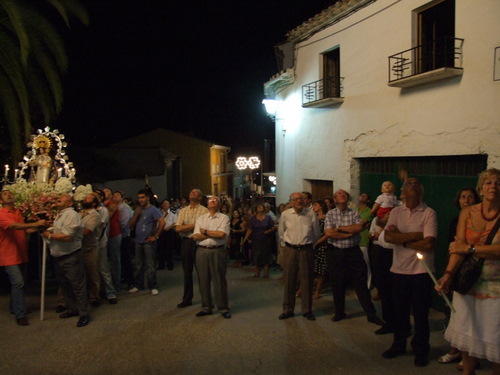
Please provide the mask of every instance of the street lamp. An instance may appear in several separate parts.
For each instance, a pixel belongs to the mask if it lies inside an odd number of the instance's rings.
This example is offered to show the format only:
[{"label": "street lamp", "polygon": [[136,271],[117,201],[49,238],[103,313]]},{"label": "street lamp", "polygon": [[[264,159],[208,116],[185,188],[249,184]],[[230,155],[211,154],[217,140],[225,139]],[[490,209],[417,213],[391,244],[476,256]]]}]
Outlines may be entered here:
[{"label": "street lamp", "polygon": [[261,102],[264,104],[266,111],[267,115],[273,119],[275,121],[277,109],[279,102],[278,100],[274,99],[265,99]]}]

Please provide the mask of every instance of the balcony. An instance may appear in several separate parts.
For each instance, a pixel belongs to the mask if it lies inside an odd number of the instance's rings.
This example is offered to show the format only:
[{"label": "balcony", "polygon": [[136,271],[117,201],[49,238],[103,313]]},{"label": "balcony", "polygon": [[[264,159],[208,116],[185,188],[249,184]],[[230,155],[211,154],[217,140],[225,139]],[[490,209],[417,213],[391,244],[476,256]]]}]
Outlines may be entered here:
[{"label": "balcony", "polygon": [[341,97],[343,77],[328,77],[302,86],[302,107],[307,108],[316,108],[332,106],[343,102],[345,98]]},{"label": "balcony", "polygon": [[396,54],[389,56],[389,77],[388,86],[393,87],[406,88],[461,75],[463,74],[462,61],[462,51],[464,39],[447,37],[445,38],[437,39],[429,43],[423,44]]}]

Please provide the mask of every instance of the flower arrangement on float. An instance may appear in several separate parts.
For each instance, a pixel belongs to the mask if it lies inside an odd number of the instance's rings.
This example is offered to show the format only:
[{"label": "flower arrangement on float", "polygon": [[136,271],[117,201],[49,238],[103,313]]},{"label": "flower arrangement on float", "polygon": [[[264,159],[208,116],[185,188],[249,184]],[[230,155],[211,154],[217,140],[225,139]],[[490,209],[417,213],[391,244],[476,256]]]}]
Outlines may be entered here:
[{"label": "flower arrangement on float", "polygon": [[40,219],[53,220],[56,214],[55,204],[59,196],[66,193],[73,193],[75,200],[80,200],[93,191],[91,185],[75,186],[75,170],[72,163],[68,161],[65,149],[68,144],[62,140],[66,137],[58,131],[47,127],[43,129],[38,129],[36,134],[31,135],[31,140],[27,145],[29,150],[18,165],[19,169],[14,169],[14,178],[11,182],[8,177],[9,166],[5,165],[5,175],[3,179],[4,189],[9,189],[15,195],[16,206],[22,213],[26,221],[35,221]]}]

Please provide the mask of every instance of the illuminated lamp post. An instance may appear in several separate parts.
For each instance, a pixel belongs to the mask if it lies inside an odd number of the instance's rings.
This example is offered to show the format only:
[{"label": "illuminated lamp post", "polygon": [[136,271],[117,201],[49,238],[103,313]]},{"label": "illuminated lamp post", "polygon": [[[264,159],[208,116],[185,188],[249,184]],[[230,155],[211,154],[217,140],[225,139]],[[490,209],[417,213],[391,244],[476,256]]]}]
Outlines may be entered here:
[{"label": "illuminated lamp post", "polygon": [[261,187],[261,192],[263,196],[263,180],[262,165],[260,160],[258,157],[254,156],[248,158],[239,156],[236,161],[235,164],[238,170],[243,170],[247,169],[254,170],[260,167],[261,169],[260,173]]}]

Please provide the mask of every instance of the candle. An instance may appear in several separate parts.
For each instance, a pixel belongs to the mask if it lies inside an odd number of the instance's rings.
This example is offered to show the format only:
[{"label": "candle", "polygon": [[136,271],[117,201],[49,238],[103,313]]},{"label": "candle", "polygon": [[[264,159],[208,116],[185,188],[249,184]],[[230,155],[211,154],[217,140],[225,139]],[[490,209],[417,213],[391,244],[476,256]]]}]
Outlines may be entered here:
[{"label": "candle", "polygon": [[[439,284],[433,273],[431,271],[429,267],[425,262],[422,254],[417,252],[416,255],[430,276],[436,286],[439,287]],[[451,310],[451,311],[455,313],[456,312],[450,301],[447,296],[443,291],[441,295]]]},{"label": "candle", "polygon": [[17,180],[18,176],[19,169],[18,171],[17,167],[14,171],[14,179]]},{"label": "candle", "polygon": [[5,180],[7,180],[9,170],[9,166],[7,163],[5,166]]},{"label": "candle", "polygon": [[58,179],[61,178],[62,174],[62,168],[58,168],[57,171]]}]

